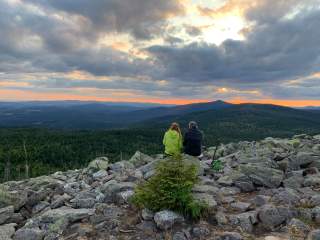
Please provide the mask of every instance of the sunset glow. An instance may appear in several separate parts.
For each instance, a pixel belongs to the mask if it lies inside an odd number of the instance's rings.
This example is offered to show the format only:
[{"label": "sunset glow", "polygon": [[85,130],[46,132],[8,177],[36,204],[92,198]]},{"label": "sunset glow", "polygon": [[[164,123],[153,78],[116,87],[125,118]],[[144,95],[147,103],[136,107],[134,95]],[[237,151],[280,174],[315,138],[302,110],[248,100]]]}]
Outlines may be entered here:
[{"label": "sunset glow", "polygon": [[121,0],[117,1],[101,0],[74,2],[60,0],[52,1],[37,1],[5,0],[0,2],[0,101],[59,100],[68,100],[159,103],[164,104],[182,104],[211,101],[219,99],[233,103],[267,103],[288,106],[320,106],[320,29],[320,0],[301,1],[293,0],[164,0]]}]

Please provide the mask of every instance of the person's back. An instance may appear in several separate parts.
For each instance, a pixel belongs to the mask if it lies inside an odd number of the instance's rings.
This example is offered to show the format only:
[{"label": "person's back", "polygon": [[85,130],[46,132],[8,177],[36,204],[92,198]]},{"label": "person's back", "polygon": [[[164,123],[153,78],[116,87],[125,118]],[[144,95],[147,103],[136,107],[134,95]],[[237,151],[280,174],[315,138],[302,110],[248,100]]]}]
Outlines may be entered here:
[{"label": "person's back", "polygon": [[180,130],[179,125],[175,123],[173,123],[170,128],[165,134],[163,139],[163,143],[165,147],[165,154],[173,156],[175,156],[181,153],[182,147],[182,136]]},{"label": "person's back", "polygon": [[184,148],[184,152],[189,155],[194,156],[200,156],[201,154],[203,137],[202,133],[199,130],[196,123],[194,122],[190,122],[189,125],[189,129],[186,133],[184,137],[184,143],[183,141]]}]

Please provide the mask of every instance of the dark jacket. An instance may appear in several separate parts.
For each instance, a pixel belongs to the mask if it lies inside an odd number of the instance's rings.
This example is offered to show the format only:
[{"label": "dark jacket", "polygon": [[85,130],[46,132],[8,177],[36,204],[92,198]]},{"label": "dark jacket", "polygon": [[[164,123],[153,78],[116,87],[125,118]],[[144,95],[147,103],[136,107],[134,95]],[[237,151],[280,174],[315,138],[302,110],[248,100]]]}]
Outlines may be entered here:
[{"label": "dark jacket", "polygon": [[183,146],[184,144],[184,152],[189,155],[194,156],[200,156],[201,154],[201,152],[203,137],[202,133],[197,129],[189,129],[186,133],[184,137]]}]

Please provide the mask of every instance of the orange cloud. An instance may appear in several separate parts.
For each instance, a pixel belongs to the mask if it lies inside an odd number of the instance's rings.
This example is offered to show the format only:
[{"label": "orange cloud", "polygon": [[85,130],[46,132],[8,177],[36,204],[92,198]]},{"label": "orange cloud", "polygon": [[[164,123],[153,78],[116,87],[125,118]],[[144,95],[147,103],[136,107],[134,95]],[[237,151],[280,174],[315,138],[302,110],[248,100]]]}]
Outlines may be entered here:
[{"label": "orange cloud", "polygon": [[[172,104],[182,105],[185,104],[205,102],[214,101],[211,99],[186,99],[172,98],[164,99],[152,97],[144,96],[137,97],[133,94],[118,94],[120,95],[115,94],[115,97],[99,97],[91,95],[92,96],[86,96],[74,94],[58,93],[45,93],[33,92],[18,90],[4,90],[0,89],[0,100],[11,101],[17,101],[18,99],[21,101],[29,101],[33,100],[40,101],[70,100],[91,101],[119,102],[130,102],[149,103]],[[313,106],[320,106],[320,100],[302,100],[270,99],[259,99],[255,100],[241,99],[231,99],[226,101],[237,104],[244,103],[249,103],[272,104],[286,106],[296,107]]]}]

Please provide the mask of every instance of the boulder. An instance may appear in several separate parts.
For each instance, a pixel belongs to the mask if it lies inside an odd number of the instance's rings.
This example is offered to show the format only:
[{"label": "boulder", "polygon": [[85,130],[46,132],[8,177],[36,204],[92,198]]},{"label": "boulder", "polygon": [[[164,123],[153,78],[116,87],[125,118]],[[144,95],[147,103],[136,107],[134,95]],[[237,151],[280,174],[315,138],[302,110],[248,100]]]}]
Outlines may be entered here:
[{"label": "boulder", "polygon": [[130,158],[129,163],[133,164],[136,168],[140,167],[154,161],[154,159],[149,156],[145,154],[140,152],[141,151],[138,151]]},{"label": "boulder", "polygon": [[316,229],[316,230],[311,231],[308,236],[307,240],[319,240],[320,238],[320,229]]},{"label": "boulder", "polygon": [[310,227],[300,220],[294,218],[289,222],[288,227],[291,239],[292,238],[297,239],[302,238],[300,239],[305,239],[308,234],[310,231],[311,230]]},{"label": "boulder", "polygon": [[264,165],[256,164],[245,164],[247,165],[242,165],[240,166],[240,170],[244,175],[248,176],[253,183],[258,185],[267,187],[271,188],[275,188],[279,187],[282,182],[284,175],[283,171],[263,166]]},{"label": "boulder", "polygon": [[22,228],[17,231],[14,236],[14,240],[42,240],[45,236],[45,231],[41,230],[38,228]]},{"label": "boulder", "polygon": [[164,210],[164,211],[157,212],[154,216],[154,220],[158,228],[162,230],[167,230],[173,227],[174,224],[183,222],[184,220],[184,218],[180,215],[174,212],[168,210]]},{"label": "boulder", "polygon": [[279,212],[277,208],[272,205],[265,205],[259,210],[258,214],[258,218],[261,222],[263,226],[267,229],[271,229],[271,230],[278,226],[286,220],[286,218],[282,215]]},{"label": "boulder", "polygon": [[0,225],[4,223],[13,216],[14,212],[14,207],[12,206],[7,206],[9,207],[1,208],[0,211]]},{"label": "boulder", "polygon": [[97,158],[90,162],[88,166],[89,169],[93,169],[98,171],[101,170],[107,170],[109,165],[109,161],[107,157],[101,157]]},{"label": "boulder", "polygon": [[217,206],[217,202],[215,200],[213,195],[205,193],[194,193],[193,195],[194,199],[200,202],[206,203],[205,204],[209,207],[207,208],[212,209],[216,207]]},{"label": "boulder", "polygon": [[255,211],[250,211],[252,212],[240,213],[242,214],[233,215],[229,216],[230,223],[235,226],[240,226],[243,231],[251,233],[254,229],[254,225],[258,222],[257,216],[257,212]]},{"label": "boulder", "polygon": [[15,228],[16,224],[14,223],[10,223],[12,224],[1,225],[0,228],[0,240],[11,240],[13,235],[14,235],[15,232]]},{"label": "boulder", "polygon": [[217,238],[217,240],[243,240],[243,238],[239,233],[235,232],[224,232],[220,234]]}]

